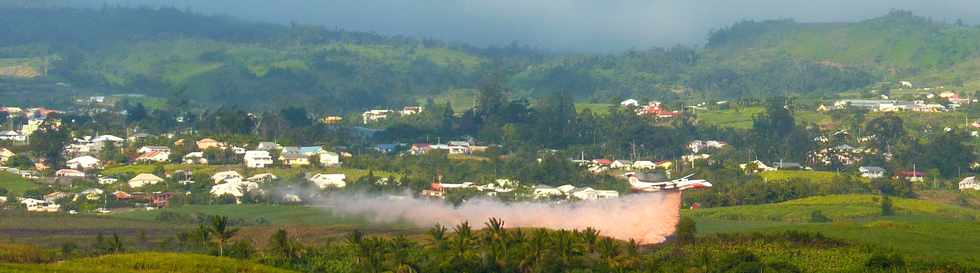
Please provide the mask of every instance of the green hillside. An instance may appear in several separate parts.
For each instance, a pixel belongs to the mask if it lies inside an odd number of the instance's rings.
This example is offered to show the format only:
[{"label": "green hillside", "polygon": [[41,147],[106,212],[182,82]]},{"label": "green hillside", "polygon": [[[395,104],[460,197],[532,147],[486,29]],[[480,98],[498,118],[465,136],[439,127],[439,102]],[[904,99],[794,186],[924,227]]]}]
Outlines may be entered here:
[{"label": "green hillside", "polygon": [[[468,45],[306,26],[256,23],[216,16],[204,16],[170,8],[104,8],[98,11],[61,8],[0,8],[0,23],[7,34],[0,38],[0,71],[0,96],[14,103],[71,102],[59,93],[75,95],[142,93],[177,106],[191,105],[212,108],[226,105],[273,110],[284,105],[304,106],[322,113],[343,113],[381,106],[392,107],[429,101],[455,103],[457,110],[470,108],[469,92],[492,80],[503,83],[514,96],[537,97],[562,90],[587,103],[610,103],[625,98],[673,101],[699,101],[722,98],[767,97],[776,94],[828,97],[843,92],[864,90],[883,82],[911,80],[920,85],[980,87],[980,28],[931,21],[900,10],[881,17],[854,23],[800,23],[789,21],[740,22],[711,34],[705,47],[654,48],[610,54],[556,54],[515,46],[499,48],[477,48]],[[38,17],[58,19],[36,22]]]},{"label": "green hillside", "polygon": [[147,253],[123,254],[73,260],[49,264],[6,264],[0,263],[0,272],[21,273],[35,272],[66,273],[119,273],[130,272],[151,273],[212,272],[219,273],[223,272],[230,273],[286,273],[290,271],[240,260],[195,254],[157,253],[151,252]]},{"label": "green hillside", "polygon": [[[963,235],[980,233],[980,210],[915,199],[893,198],[895,216],[881,216],[881,209],[876,195],[834,195],[800,199],[776,204],[756,205],[703,209],[684,212],[697,220],[699,231],[711,234],[726,233],[762,232],[766,233],[781,232],[790,230],[812,232],[818,232],[830,237],[880,247],[884,247],[915,255],[925,260],[937,260],[962,263],[980,267],[980,260],[973,253],[980,251],[980,241],[973,237]],[[825,219],[813,216],[818,211]]]}]

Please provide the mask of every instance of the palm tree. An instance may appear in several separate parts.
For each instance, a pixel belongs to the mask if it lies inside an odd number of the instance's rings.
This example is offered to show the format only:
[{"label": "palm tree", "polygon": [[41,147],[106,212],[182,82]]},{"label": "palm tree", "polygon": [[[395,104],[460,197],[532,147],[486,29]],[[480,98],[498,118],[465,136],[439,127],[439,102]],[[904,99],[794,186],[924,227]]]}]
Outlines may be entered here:
[{"label": "palm tree", "polygon": [[210,224],[207,228],[209,234],[213,235],[218,247],[219,252],[219,256],[223,256],[223,251],[224,247],[228,240],[236,234],[240,230],[237,228],[229,228],[228,218],[225,216],[212,216]]},{"label": "palm tree", "polygon": [[454,231],[456,234],[455,248],[457,257],[461,258],[464,256],[467,249],[472,238],[472,229],[468,222],[468,220],[454,227]]},{"label": "palm tree", "polygon": [[297,250],[293,242],[290,241],[287,231],[283,229],[280,229],[271,236],[269,244],[270,252],[277,256],[276,258],[282,259],[286,261],[292,260],[297,257]]},{"label": "palm tree", "polygon": [[200,224],[195,232],[196,234],[197,239],[200,239],[203,248],[206,249],[208,246],[209,241],[210,243],[210,233],[208,227],[204,224]]},{"label": "palm tree", "polygon": [[488,231],[485,235],[484,240],[485,245],[490,248],[491,254],[488,258],[488,262],[492,263],[495,269],[499,268],[497,266],[499,257],[507,258],[507,234],[504,228],[504,221],[498,218],[491,217],[485,224]]},{"label": "palm tree", "polygon": [[639,248],[639,243],[634,239],[630,239],[627,246],[627,253],[631,256],[635,256],[638,254]]},{"label": "palm tree", "polygon": [[433,242],[435,246],[438,250],[444,250],[446,246],[445,245],[445,236],[447,229],[444,225],[436,224],[435,226],[429,229],[428,233],[432,238]]},{"label": "palm tree", "polygon": [[619,255],[620,250],[618,246],[613,239],[609,238],[603,238],[598,244],[598,250],[602,258],[607,260]]},{"label": "palm tree", "polygon": [[582,238],[586,243],[587,249],[589,253],[594,253],[595,249],[599,236],[599,231],[591,227],[588,227],[583,231],[579,234],[583,237]]},{"label": "palm tree", "polygon": [[408,266],[411,267],[409,259],[408,252],[415,246],[413,242],[407,238],[404,234],[399,234],[392,239],[390,243],[391,247],[391,250],[396,267],[401,268],[404,266]]}]

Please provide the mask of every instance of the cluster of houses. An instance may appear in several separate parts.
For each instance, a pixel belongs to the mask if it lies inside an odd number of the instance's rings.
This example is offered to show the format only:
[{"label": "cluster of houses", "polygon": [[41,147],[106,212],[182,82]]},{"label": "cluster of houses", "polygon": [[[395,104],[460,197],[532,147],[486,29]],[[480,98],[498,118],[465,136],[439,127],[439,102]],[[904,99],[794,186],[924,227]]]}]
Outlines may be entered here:
[{"label": "cluster of houses", "polygon": [[676,117],[681,115],[681,112],[677,111],[672,111],[668,109],[665,105],[658,101],[650,101],[645,105],[641,105],[638,100],[634,99],[628,99],[620,102],[620,106],[630,108],[635,110],[637,115],[644,116],[660,118],[671,118]]},{"label": "cluster of houses", "polygon": [[[497,179],[490,183],[480,185],[472,182],[465,182],[456,184],[452,183],[441,183],[441,178],[432,183],[430,189],[423,190],[420,195],[425,197],[434,198],[445,198],[447,192],[463,190],[473,190],[488,196],[495,196],[502,193],[510,193],[524,186],[519,181],[508,179]],[[537,185],[531,188],[531,194],[534,199],[545,200],[557,200],[555,199],[593,201],[602,199],[619,197],[619,192],[611,190],[597,190],[590,187],[576,187],[568,184],[556,187],[545,185]]]},{"label": "cluster of houses", "polygon": [[[942,104],[934,103],[927,103],[921,100],[911,101],[888,100],[856,99],[847,99],[834,102],[834,108],[838,110],[855,109],[860,109],[875,112],[901,112],[905,111],[918,112],[942,112],[952,110],[952,105],[948,108]],[[825,106],[818,108],[818,111],[827,111],[830,109]]]},{"label": "cluster of houses", "polygon": [[0,107],[0,113],[6,114],[9,119],[20,118],[25,122],[22,124],[16,124],[18,129],[0,130],[0,141],[8,141],[17,144],[22,144],[27,143],[29,136],[37,130],[51,114],[61,113],[63,112],[42,107],[38,108],[3,107]]},{"label": "cluster of houses", "polygon": [[[425,109],[421,106],[406,106],[401,110],[399,111],[387,109],[375,109],[366,111],[362,113],[362,123],[365,124],[382,120],[387,119],[395,115],[404,116],[409,116],[421,113]],[[325,124],[328,120],[324,120]]]},{"label": "cluster of houses", "polygon": [[573,159],[571,160],[581,167],[586,167],[591,173],[601,173],[613,170],[638,171],[659,169],[665,169],[669,170],[673,165],[672,161],[660,160],[662,161],[640,160],[635,161],[627,160],[595,159],[590,160]]},{"label": "cluster of houses", "polygon": [[[468,154],[482,152],[486,152],[489,148],[489,146],[482,146],[476,145],[469,141],[450,141],[444,144],[441,143],[437,144],[421,143],[412,144],[408,152],[410,155],[422,155],[434,151],[445,151],[449,154]],[[378,146],[380,151],[385,150],[382,146]]]}]

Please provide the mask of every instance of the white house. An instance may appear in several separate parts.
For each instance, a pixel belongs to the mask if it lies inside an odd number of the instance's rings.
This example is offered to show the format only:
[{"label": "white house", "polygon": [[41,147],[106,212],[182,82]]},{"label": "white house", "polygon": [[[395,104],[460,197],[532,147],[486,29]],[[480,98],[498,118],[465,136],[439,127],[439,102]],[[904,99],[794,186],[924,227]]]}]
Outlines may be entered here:
[{"label": "white house", "polygon": [[615,160],[610,164],[610,168],[617,169],[626,169],[631,168],[633,164],[631,161],[625,160]]},{"label": "white house", "polygon": [[186,154],[183,158],[183,163],[186,164],[199,164],[204,165],[208,164],[208,161],[204,156],[203,152],[193,152]]},{"label": "white house", "polygon": [[16,142],[24,142],[27,140],[27,136],[20,133],[16,131],[0,131],[0,140]]},{"label": "white house", "polygon": [[885,169],[881,167],[871,166],[863,166],[858,168],[861,175],[861,177],[870,178],[880,178],[885,176],[886,169],[885,171]]},{"label": "white house", "polygon": [[135,159],[136,162],[157,162],[157,163],[169,161],[170,156],[170,152],[162,151],[153,151],[146,153],[142,154]]},{"label": "white house", "polygon": [[979,183],[975,180],[975,176],[971,177],[968,177],[964,179],[959,182],[959,190],[963,191],[966,190],[976,190],[980,191],[980,183]]},{"label": "white house", "polygon": [[87,175],[83,172],[78,170],[72,169],[63,169],[56,171],[55,175],[58,177],[77,177],[81,178],[86,176]]},{"label": "white house", "polygon": [[628,99],[620,102],[621,106],[624,107],[638,107],[640,102],[634,99]]},{"label": "white house", "polygon": [[556,188],[564,194],[568,195],[569,194],[574,190],[576,189],[576,187],[572,185],[567,184],[560,186],[559,186]]},{"label": "white house", "polygon": [[261,142],[257,145],[256,150],[265,151],[269,151],[280,150],[281,146],[276,143],[272,142]]},{"label": "white house", "polygon": [[93,143],[99,143],[110,142],[114,144],[119,144],[124,143],[125,139],[111,135],[100,135],[102,136],[97,136],[91,139],[92,144]]},{"label": "white house", "polygon": [[241,180],[244,178],[242,175],[235,171],[223,171],[221,172],[216,173],[210,177],[215,184],[225,183],[224,182],[231,180]]},{"label": "white house", "polygon": [[43,200],[34,199],[30,198],[25,198],[20,201],[26,208],[28,212],[58,212],[60,209],[60,205],[56,204],[56,203]]},{"label": "white house", "polygon": [[253,191],[259,189],[259,185],[257,183],[248,181],[242,181],[238,180],[240,181],[231,182],[212,186],[210,192],[213,196],[217,196],[230,195],[237,197],[236,198],[244,196],[245,193]]},{"label": "white house", "polygon": [[758,160],[755,160],[748,163],[739,164],[739,167],[744,171],[748,173],[755,173],[769,171],[775,171],[777,168],[770,167],[763,162]]},{"label": "white house", "polygon": [[341,165],[340,159],[340,155],[337,153],[328,151],[324,151],[319,154],[319,161],[322,166],[327,167],[335,167]]},{"label": "white house", "polygon": [[658,165],[655,162],[651,161],[635,161],[632,166],[633,169],[640,170],[651,170],[657,168]]},{"label": "white house", "polygon": [[172,150],[168,147],[164,146],[144,146],[137,150],[137,153],[142,154],[153,152],[163,152],[170,153],[171,151]]},{"label": "white house", "polygon": [[89,156],[78,157],[67,161],[66,166],[72,169],[83,169],[81,170],[94,169],[101,167],[101,161],[95,157]]},{"label": "white house", "polygon": [[148,185],[154,185],[165,180],[153,174],[144,173],[136,176],[128,181],[129,186],[132,188],[139,188]]},{"label": "white house", "polygon": [[546,185],[537,185],[534,189],[533,194],[535,199],[550,198],[556,196],[562,196],[565,194],[560,190],[556,188]]},{"label": "white house", "polygon": [[317,174],[307,179],[316,185],[321,189],[332,188],[342,188],[346,186],[346,174]]},{"label": "white house", "polygon": [[268,151],[247,151],[244,157],[244,161],[247,168],[265,168],[273,165],[273,159]]},{"label": "white house", "polygon": [[6,162],[8,162],[10,158],[11,158],[17,155],[8,149],[0,147],[0,164],[6,164]]},{"label": "white house", "polygon": [[571,196],[576,198],[580,200],[598,200],[598,195],[594,189],[590,187],[587,187],[583,188],[577,188],[571,191]]},{"label": "white house", "polygon": [[375,110],[370,110],[362,113],[362,120],[364,124],[368,124],[368,123],[380,120],[387,119],[390,114],[394,113],[394,110],[377,109]]},{"label": "white house", "polygon": [[110,177],[99,177],[98,179],[98,183],[102,185],[109,185],[114,184],[118,182],[118,179]]}]

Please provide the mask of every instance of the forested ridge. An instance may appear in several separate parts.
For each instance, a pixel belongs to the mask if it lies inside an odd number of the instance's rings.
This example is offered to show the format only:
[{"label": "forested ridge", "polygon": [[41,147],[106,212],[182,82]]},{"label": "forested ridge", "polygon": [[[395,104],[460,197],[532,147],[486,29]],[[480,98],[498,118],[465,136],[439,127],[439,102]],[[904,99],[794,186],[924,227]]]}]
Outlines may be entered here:
[{"label": "forested ridge", "polygon": [[[912,79],[929,84],[971,87],[979,83],[971,73],[980,49],[979,28],[957,24],[939,23],[901,11],[858,23],[801,23],[785,20],[755,22],[746,20],[712,33],[703,47],[652,48],[609,54],[565,54],[514,44],[502,47],[481,48],[458,43],[348,31],[296,24],[284,25],[250,22],[228,17],[201,15],[173,8],[125,8],[108,6],[98,9],[0,7],[0,68],[26,73],[0,76],[0,95],[15,103],[38,103],[43,95],[55,100],[76,96],[110,94],[143,94],[169,102],[166,106],[234,106],[272,110],[287,105],[299,105],[324,113],[345,113],[375,107],[397,107],[462,90],[473,90],[490,81],[502,82],[510,94],[535,99],[561,90],[578,100],[603,103],[625,98],[653,99],[667,101],[707,99],[757,98],[771,96],[832,96],[841,92],[871,88],[878,82]],[[51,87],[55,83],[70,88]]]}]

